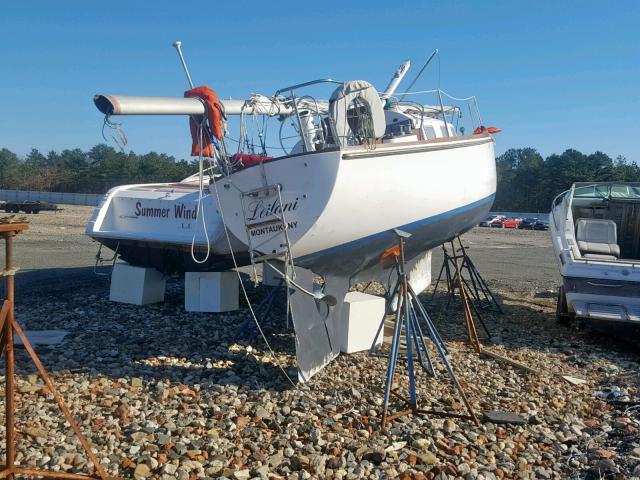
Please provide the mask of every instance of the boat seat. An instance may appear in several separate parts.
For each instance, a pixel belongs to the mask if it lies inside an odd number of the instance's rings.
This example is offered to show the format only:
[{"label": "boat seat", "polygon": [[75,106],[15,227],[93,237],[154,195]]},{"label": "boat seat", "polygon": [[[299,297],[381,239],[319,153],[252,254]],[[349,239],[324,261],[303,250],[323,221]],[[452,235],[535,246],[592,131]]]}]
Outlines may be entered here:
[{"label": "boat seat", "polygon": [[620,255],[620,249],[617,243],[617,237],[616,224],[611,220],[587,218],[579,218],[576,223],[576,240],[581,254],[587,258],[591,255],[595,256],[591,258],[602,258],[604,256],[618,258]]},{"label": "boat seat", "polygon": [[615,256],[613,255],[597,254],[585,254],[581,257],[588,259],[595,260],[610,261],[614,261],[619,259]]}]

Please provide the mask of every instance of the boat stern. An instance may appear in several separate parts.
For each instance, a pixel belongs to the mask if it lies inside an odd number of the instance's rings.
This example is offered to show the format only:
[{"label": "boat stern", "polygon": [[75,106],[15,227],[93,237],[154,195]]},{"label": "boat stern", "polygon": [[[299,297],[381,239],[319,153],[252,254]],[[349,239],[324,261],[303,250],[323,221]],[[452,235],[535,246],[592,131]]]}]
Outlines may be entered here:
[{"label": "boat stern", "polygon": [[580,318],[607,321],[640,323],[640,281],[630,281],[596,278],[564,277],[563,283],[569,310]]},{"label": "boat stern", "polygon": [[[164,184],[130,185],[117,187],[108,192],[94,211],[87,225],[86,234],[92,238],[106,245],[111,245],[115,242],[130,243],[134,242],[178,246],[189,246],[193,243],[198,247],[206,247],[208,242],[213,253],[228,253],[229,249],[224,234],[224,230],[216,202],[208,190],[204,189],[200,199],[198,183],[168,183]],[[234,249],[242,250],[244,245],[235,239]]]}]

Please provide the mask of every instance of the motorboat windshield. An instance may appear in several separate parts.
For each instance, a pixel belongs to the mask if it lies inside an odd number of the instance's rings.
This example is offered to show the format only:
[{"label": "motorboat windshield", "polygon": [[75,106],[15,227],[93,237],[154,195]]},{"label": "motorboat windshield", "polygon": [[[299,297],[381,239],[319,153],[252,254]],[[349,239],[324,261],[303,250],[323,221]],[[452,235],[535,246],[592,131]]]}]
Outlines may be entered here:
[{"label": "motorboat windshield", "polygon": [[573,193],[573,198],[582,198],[587,199],[592,198],[596,199],[601,198],[607,199],[614,198],[640,199],[640,183],[593,183],[591,184],[576,184]]}]

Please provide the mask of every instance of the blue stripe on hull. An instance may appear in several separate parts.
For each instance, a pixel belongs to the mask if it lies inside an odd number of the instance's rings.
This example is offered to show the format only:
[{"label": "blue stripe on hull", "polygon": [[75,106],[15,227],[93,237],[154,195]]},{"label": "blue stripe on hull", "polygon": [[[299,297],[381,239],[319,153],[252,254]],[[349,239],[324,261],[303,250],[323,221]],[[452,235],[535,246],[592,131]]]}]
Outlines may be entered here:
[{"label": "blue stripe on hull", "polygon": [[[398,241],[389,229],[362,238],[301,257],[295,259],[295,263],[323,275],[328,274],[350,275],[371,268],[379,263],[379,255]],[[460,207],[429,217],[396,227],[413,235],[407,242],[406,252],[408,260],[420,253],[435,247],[476,225],[488,212],[493,202],[495,193],[482,199]]]}]

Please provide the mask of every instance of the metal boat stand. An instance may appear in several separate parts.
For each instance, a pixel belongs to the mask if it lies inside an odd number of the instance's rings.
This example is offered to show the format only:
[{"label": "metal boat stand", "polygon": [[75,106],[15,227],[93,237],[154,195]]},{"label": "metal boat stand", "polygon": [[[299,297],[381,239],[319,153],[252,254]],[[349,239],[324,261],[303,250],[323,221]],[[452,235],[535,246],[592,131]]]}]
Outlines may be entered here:
[{"label": "metal boat stand", "polygon": [[[95,256],[95,260],[94,267],[93,271],[95,275],[104,276],[111,276],[115,267],[117,261],[118,253],[120,242],[118,242],[115,250],[112,256],[108,258],[102,257],[101,251],[104,244],[100,244],[97,252]],[[105,266],[106,263],[108,272],[99,271],[99,269]]]},{"label": "metal boat stand", "polygon": [[[438,416],[454,417],[472,420],[475,424],[480,424],[454,372],[448,357],[447,348],[426,311],[408,281],[404,251],[405,241],[411,234],[395,229],[399,244],[388,251],[395,259],[397,275],[397,282],[389,298],[397,296],[398,302],[386,376],[383,412],[380,426],[384,428],[387,422],[408,414],[430,414]],[[428,339],[432,342],[447,371],[450,378],[461,397],[470,415],[462,415],[431,410],[421,409],[418,406],[414,365],[414,347],[419,364],[432,376],[436,376],[428,346]],[[399,355],[403,330],[405,339],[404,343],[409,383],[409,399],[405,398],[392,387]],[[379,336],[383,331],[386,318],[390,312],[394,301],[390,301],[379,327],[370,350],[370,354],[375,354]],[[388,413],[391,394],[405,403],[408,408],[392,414]],[[426,337],[423,333],[421,323],[426,326]]]},{"label": "metal boat stand", "polygon": [[[4,465],[0,466],[0,478],[8,478],[12,479],[19,476],[67,479],[97,479],[104,480],[112,478],[108,476],[92,450],[90,445],[81,432],[71,413],[66,406],[24,332],[14,317],[14,275],[17,270],[13,265],[12,257],[13,251],[13,237],[29,228],[26,223],[0,223],[0,235],[5,241],[5,257],[3,302],[0,312],[0,354],[5,353],[5,415],[6,437],[6,460]],[[94,467],[96,473],[89,475],[51,471],[15,465],[16,438],[15,423],[15,406],[14,402],[15,384],[14,333],[19,337],[37,369],[48,390],[52,395]]]},{"label": "metal boat stand", "polygon": [[[457,289],[459,292],[463,308],[465,323],[469,342],[474,350],[481,356],[485,356],[508,364],[516,368],[532,373],[538,374],[537,371],[516,361],[485,349],[479,340],[475,323],[472,311],[473,303],[468,296],[467,287],[464,282],[466,282],[462,274],[462,265],[458,260],[467,258],[466,253],[463,255],[455,255],[455,249],[454,242],[452,239],[451,244],[455,256],[451,257],[454,269],[454,274],[453,279],[457,281]],[[488,333],[481,316],[477,313],[478,316],[487,333]],[[443,244],[443,249],[446,255],[446,250]],[[462,247],[459,237],[457,238]]]},{"label": "metal boat stand", "polygon": [[[274,303],[279,294],[281,294],[286,286],[283,278],[277,285],[267,287],[268,290],[263,298],[260,302],[254,309],[255,315],[261,325],[268,319],[270,313]],[[256,328],[252,316],[244,321],[238,328],[236,334],[238,336],[246,335],[253,338],[259,334]],[[287,312],[287,318],[286,327],[289,328],[289,312]]]},{"label": "metal boat stand", "polygon": [[[447,303],[443,309],[447,310],[455,296],[458,285],[455,263],[461,259],[459,270],[468,295],[472,300],[472,307],[488,336],[491,336],[482,318],[481,311],[487,311],[499,313],[503,313],[500,305],[486,282],[471,259],[459,236],[450,241],[451,247],[451,255],[444,244],[442,245],[443,253],[443,262],[432,293],[430,301],[433,302],[441,281],[446,285],[447,293]],[[457,239],[460,248],[456,248],[454,243]]]}]

